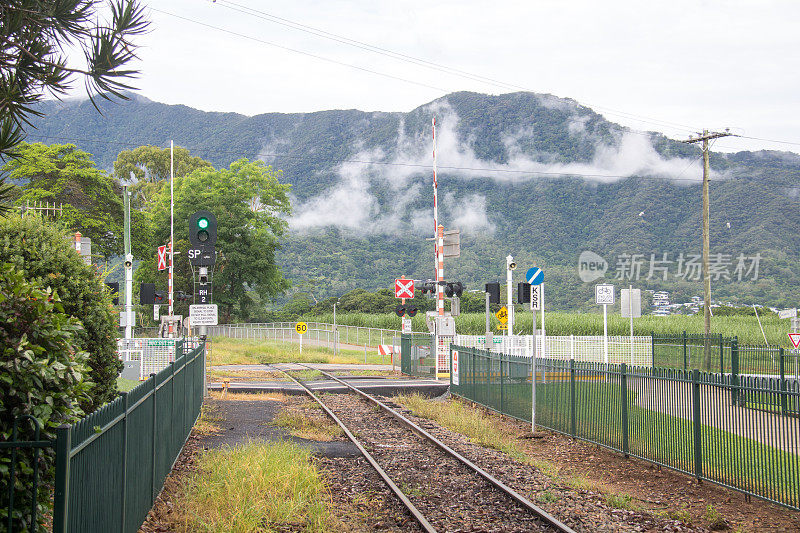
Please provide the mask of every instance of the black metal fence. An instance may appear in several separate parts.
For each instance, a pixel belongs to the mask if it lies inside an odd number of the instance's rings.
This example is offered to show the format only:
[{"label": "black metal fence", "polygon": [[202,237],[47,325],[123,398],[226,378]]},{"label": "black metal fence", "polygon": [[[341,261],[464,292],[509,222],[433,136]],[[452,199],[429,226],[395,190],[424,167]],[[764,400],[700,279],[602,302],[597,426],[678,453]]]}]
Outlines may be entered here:
[{"label": "black metal fence", "polygon": [[[792,379],[678,369],[580,363],[570,360],[540,359],[536,361],[535,416],[537,425],[609,448],[796,509],[800,509],[800,417],[796,416],[800,395],[799,383]],[[452,359],[459,367],[451,372],[451,393],[528,422],[533,419],[532,359],[488,352],[475,348],[452,346]]]},{"label": "black metal fence", "polygon": [[[48,448],[55,449],[55,484],[53,499],[52,527],[55,533],[74,533],[88,531],[131,533],[139,530],[199,415],[204,395],[205,348],[203,344],[193,347],[179,343],[176,347],[176,360],[165,369],[73,425],[57,428],[55,441],[39,441],[38,434],[34,441],[13,441],[0,444],[0,451],[15,454],[20,450]],[[24,519],[7,523],[7,531],[36,531],[36,502],[14,502],[12,495],[6,505],[10,517],[16,507],[25,508],[31,505],[31,511]],[[39,499],[39,490],[51,490],[48,486],[33,487],[33,500]],[[15,482],[13,470],[8,482],[9,492]]]},{"label": "black metal fence", "polygon": [[799,377],[798,358],[787,349],[777,346],[755,345],[741,345],[736,337],[725,337],[720,334],[707,337],[701,334],[688,334],[684,331],[683,334],[651,334],[653,355],[652,359],[654,367],[688,370],[696,369],[713,372],[778,377],[782,375]]}]

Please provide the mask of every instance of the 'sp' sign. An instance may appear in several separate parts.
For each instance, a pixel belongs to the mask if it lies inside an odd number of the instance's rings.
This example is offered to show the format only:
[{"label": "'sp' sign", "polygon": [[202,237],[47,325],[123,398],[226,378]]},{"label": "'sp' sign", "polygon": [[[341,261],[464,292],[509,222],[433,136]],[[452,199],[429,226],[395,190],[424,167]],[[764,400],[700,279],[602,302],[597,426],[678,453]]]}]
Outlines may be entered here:
[{"label": "'sp' sign", "polygon": [[304,322],[298,322],[295,327],[296,332],[301,335],[303,335],[308,331],[308,327],[306,323]]}]

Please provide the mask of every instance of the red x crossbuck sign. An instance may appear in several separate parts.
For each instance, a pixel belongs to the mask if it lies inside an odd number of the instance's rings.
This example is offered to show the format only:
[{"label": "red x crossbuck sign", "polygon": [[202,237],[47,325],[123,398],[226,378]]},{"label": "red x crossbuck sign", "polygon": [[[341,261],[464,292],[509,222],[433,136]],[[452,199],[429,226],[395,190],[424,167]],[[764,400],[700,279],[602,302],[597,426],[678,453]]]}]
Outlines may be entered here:
[{"label": "red x crossbuck sign", "polygon": [[396,279],[395,282],[395,298],[405,298],[414,299],[414,280]]},{"label": "red x crossbuck sign", "polygon": [[158,246],[158,253],[157,258],[158,268],[159,272],[168,268],[167,263],[167,246]]}]

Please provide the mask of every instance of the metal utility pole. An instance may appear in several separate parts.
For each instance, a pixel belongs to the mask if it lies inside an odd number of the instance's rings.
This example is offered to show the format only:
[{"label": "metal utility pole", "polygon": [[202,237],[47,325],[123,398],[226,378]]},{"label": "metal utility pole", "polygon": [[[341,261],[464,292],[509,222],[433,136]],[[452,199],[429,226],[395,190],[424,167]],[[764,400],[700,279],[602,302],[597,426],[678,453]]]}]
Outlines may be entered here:
[{"label": "metal utility pole", "polygon": [[133,263],[133,257],[131,253],[130,203],[130,192],[127,185],[123,187],[124,210],[124,246],[125,268],[125,290],[124,294],[125,310],[125,339],[129,339],[133,338],[133,333],[134,319],[132,294],[133,278],[133,273],[132,269]]},{"label": "metal utility pole", "polygon": [[515,319],[514,310],[514,305],[512,295],[513,271],[516,269],[517,265],[512,256],[508,255],[506,258],[507,264],[507,294],[508,316],[508,324],[507,335],[512,336]]},{"label": "metal utility pole", "polygon": [[702,141],[703,161],[703,183],[702,192],[703,196],[702,207],[702,250],[704,297],[704,333],[705,337],[703,366],[705,370],[710,370],[711,364],[710,323],[711,314],[710,307],[711,294],[709,264],[710,249],[709,212],[709,178],[710,172],[709,149],[709,140],[734,135],[727,132],[710,132],[705,130],[696,137],[691,137],[683,142],[691,144]]}]

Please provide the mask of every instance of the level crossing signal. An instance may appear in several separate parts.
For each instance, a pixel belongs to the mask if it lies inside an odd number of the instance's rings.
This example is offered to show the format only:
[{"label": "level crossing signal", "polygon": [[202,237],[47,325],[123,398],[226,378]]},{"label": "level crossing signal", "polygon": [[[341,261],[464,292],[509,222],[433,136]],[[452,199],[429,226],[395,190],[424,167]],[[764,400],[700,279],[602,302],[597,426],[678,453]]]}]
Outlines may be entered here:
[{"label": "level crossing signal", "polygon": [[491,282],[485,284],[485,292],[489,294],[489,304],[500,304],[500,286],[499,282]]},{"label": "level crossing signal", "polygon": [[107,286],[110,293],[112,297],[112,301],[113,305],[119,305],[119,282],[105,282],[106,287]]},{"label": "level crossing signal", "polygon": [[423,295],[428,293],[433,294],[437,293],[436,292],[436,282],[430,280],[420,284],[420,289]]},{"label": "level crossing signal", "polygon": [[518,296],[517,300],[519,304],[530,303],[531,299],[531,284],[526,282],[519,282],[518,285]]},{"label": "level crossing signal", "polygon": [[[438,282],[439,285],[443,285],[445,294],[448,298],[457,297],[461,297],[466,286],[460,281],[452,282],[443,282]],[[437,293],[437,282],[429,280],[420,284],[419,287],[423,295],[428,293],[433,294]]]},{"label": "level crossing signal", "polygon": [[407,306],[402,304],[398,304],[395,309],[395,313],[400,317],[403,317],[406,313],[409,317],[413,317],[417,314],[418,310],[417,306],[409,305]]},{"label": "level crossing signal", "polygon": [[445,287],[445,295],[452,298],[453,296],[461,298],[464,288],[463,282],[448,282]]},{"label": "level crossing signal", "polygon": [[140,288],[140,305],[155,305],[160,304],[164,299],[164,293],[161,291],[155,291],[155,283],[141,283]]}]

